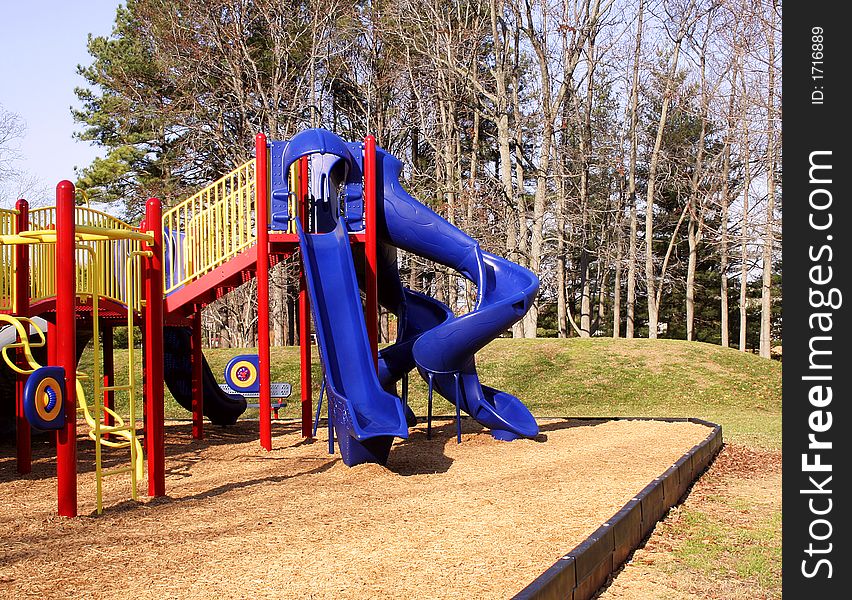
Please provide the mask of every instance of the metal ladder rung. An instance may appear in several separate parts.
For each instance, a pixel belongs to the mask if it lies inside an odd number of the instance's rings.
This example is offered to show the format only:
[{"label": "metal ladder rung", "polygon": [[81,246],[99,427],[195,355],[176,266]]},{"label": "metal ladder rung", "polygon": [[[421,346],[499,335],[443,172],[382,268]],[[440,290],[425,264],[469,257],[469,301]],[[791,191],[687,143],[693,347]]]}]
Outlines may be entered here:
[{"label": "metal ladder rung", "polygon": [[[100,433],[103,434],[113,433],[125,431],[126,432],[131,432],[135,427],[135,425],[115,425],[113,426],[101,426],[99,430]],[[92,432],[94,433],[96,429],[92,428]]]},{"label": "metal ladder rung", "polygon": [[[118,449],[125,448],[130,446],[130,442],[128,440],[116,441],[112,439],[107,439],[102,437],[100,442],[102,446],[105,446],[109,448],[114,448]],[[95,441],[95,436],[88,436],[94,441]]]},{"label": "metal ladder rung", "polygon": [[128,383],[123,385],[101,386],[101,391],[106,392],[124,391],[128,391],[132,388]]},{"label": "metal ladder rung", "polygon": [[123,467],[110,470],[101,470],[101,477],[104,477],[132,472],[135,469],[131,466],[132,467]]}]

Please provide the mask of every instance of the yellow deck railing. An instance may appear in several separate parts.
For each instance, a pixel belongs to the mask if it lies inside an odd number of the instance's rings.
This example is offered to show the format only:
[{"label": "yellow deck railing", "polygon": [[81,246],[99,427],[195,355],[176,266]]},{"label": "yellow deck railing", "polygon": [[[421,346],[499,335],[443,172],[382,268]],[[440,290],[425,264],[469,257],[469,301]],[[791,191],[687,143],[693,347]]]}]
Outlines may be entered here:
[{"label": "yellow deck railing", "polygon": [[[13,246],[9,245],[0,245],[0,311],[12,311],[15,307],[15,251]],[[0,235],[11,235],[15,233],[17,212],[13,210],[0,210]]]},{"label": "yellow deck railing", "polygon": [[212,270],[240,253],[256,242],[255,210],[255,160],[252,159],[207,187],[163,213],[165,255],[169,257],[164,273],[166,294]]},{"label": "yellow deck railing", "polygon": [[[140,239],[124,239],[116,238],[91,240],[80,242],[98,255],[101,268],[95,274],[89,267],[91,252],[78,248],[76,255],[76,290],[79,295],[92,298],[96,283],[102,297],[139,311],[141,307],[141,296],[138,292],[141,287],[141,276],[136,270],[131,278],[127,277],[127,257],[143,249]],[[55,245],[48,243],[30,245],[30,265],[39,267],[31,269],[30,286],[31,303],[55,296]],[[134,232],[135,228],[112,215],[79,205],[75,211],[75,223],[78,231],[95,228],[117,231]],[[30,213],[29,230],[49,230],[55,228],[55,207],[33,209]],[[133,282],[136,289],[128,290],[128,281]],[[99,277],[95,283],[92,277]]]},{"label": "yellow deck railing", "polygon": [[[167,263],[164,273],[164,292],[167,294],[211,271],[252,246],[256,241],[256,162],[252,159],[182,202],[164,212],[163,217],[165,254]],[[290,174],[290,189],[298,189],[297,165],[293,165]],[[288,202],[290,215],[297,215],[297,199],[295,194],[291,194]],[[292,220],[284,232],[295,234],[295,227]]]}]

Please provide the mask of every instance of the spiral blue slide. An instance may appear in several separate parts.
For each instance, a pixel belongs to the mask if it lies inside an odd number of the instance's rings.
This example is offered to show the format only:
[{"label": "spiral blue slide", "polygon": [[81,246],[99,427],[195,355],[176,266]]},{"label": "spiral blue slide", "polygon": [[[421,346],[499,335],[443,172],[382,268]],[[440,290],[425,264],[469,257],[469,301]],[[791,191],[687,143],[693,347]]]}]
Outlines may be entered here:
[{"label": "spiral blue slide", "polygon": [[[311,156],[313,204],[309,231],[296,221],[334,428],[344,462],[349,466],[365,462],[386,463],[394,437],[408,437],[405,408],[395,393],[395,383],[413,368],[439,393],[490,431],[496,439],[532,438],[539,433],[535,418],[521,401],[512,395],[480,383],[474,354],[524,316],[538,291],[539,280],[532,272],[501,257],[483,251],[477,242],[408,194],[399,182],[403,163],[382,149],[377,149],[377,188],[382,192],[378,203],[379,267],[379,302],[398,317],[397,341],[380,352],[378,374],[372,361],[354,263],[347,231],[364,227],[360,211],[350,208],[359,201],[362,173],[361,144],[346,143],[331,132],[314,128],[298,134],[285,145],[278,163],[273,155],[273,169],[286,173],[290,165],[303,156]],[[475,310],[458,317],[438,300],[402,287],[396,262],[397,248],[453,268],[478,287]],[[273,191],[273,212],[276,197],[287,197],[286,182]],[[340,214],[339,190],[344,190],[345,210]]]}]

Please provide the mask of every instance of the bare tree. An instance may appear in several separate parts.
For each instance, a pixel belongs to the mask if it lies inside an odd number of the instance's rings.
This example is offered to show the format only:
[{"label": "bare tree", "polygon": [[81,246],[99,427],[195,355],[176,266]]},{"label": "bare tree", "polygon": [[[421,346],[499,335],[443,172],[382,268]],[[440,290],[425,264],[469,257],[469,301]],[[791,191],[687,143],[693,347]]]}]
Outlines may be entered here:
[{"label": "bare tree", "polygon": [[656,339],[658,334],[658,320],[663,280],[673,244],[670,243],[660,274],[658,284],[654,264],[654,206],[657,181],[657,175],[664,132],[666,127],[669,109],[674,90],[682,45],[700,15],[695,0],[689,0],[686,5],[671,12],[667,10],[667,16],[677,25],[675,30],[666,29],[673,45],[666,76],[661,109],[654,143],[649,160],[647,184],[645,216],[645,268],[649,323],[649,338]]},{"label": "bare tree", "polygon": [[638,108],[640,61],[642,49],[643,23],[645,1],[640,0],[638,8],[635,45],[634,47],[631,86],[629,140],[630,138],[630,158],[628,176],[628,196],[630,208],[628,250],[628,257],[626,326],[625,337],[634,338],[635,328],[636,270],[637,264],[637,210],[636,175],[638,143]]},{"label": "bare tree", "polygon": [[17,145],[19,140],[24,137],[25,129],[25,125],[20,116],[15,113],[8,111],[0,104],[0,184],[17,173],[17,169],[14,168],[14,162],[20,158],[20,153]]},{"label": "bare tree", "polygon": [[764,9],[767,13],[762,21],[767,34],[767,81],[766,112],[766,133],[767,137],[766,156],[766,177],[767,195],[762,254],[761,318],[759,353],[761,357],[770,358],[771,352],[772,267],[776,197],[776,169],[778,160],[777,155],[776,130],[776,39],[775,35],[776,23],[776,3],[770,0]]}]

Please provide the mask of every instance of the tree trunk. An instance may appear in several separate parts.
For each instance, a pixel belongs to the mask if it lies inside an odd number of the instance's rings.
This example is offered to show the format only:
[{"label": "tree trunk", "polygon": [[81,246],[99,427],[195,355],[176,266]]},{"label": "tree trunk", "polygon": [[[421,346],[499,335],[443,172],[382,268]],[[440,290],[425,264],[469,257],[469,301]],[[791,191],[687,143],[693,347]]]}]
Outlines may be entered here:
[{"label": "tree trunk", "polygon": [[621,301],[622,269],[623,253],[620,226],[616,231],[617,236],[616,247],[616,257],[613,290],[613,328],[612,337],[616,339],[620,337]]},{"label": "tree trunk", "polygon": [[728,291],[728,266],[729,262],[728,233],[728,227],[730,196],[730,163],[731,145],[733,141],[734,131],[733,121],[736,84],[736,69],[731,87],[728,110],[728,116],[727,137],[723,151],[721,203],[720,246],[720,283],[721,341],[722,347],[729,347],[729,314]]},{"label": "tree trunk", "polygon": [[707,37],[711,29],[712,12],[708,12],[708,25],[700,50],[700,75],[701,105],[700,112],[701,126],[697,145],[696,156],[690,181],[688,237],[688,246],[689,250],[686,283],[686,327],[687,341],[693,341],[695,337],[694,328],[695,306],[695,284],[699,243],[701,241],[706,199],[699,199],[701,182],[703,173],[704,147],[708,123],[709,104],[710,100],[707,86],[706,71],[706,51],[708,43]]},{"label": "tree trunk", "polygon": [[557,150],[557,155],[555,161],[555,166],[558,178],[556,205],[556,240],[557,244],[556,251],[556,271],[557,317],[557,337],[564,338],[568,336],[567,298],[566,263],[567,246],[565,236],[566,217],[566,197],[564,163]]},{"label": "tree trunk", "polygon": [[580,337],[585,338],[590,337],[591,329],[591,287],[589,275],[589,255],[585,248],[581,250],[580,266],[581,292]]},{"label": "tree trunk", "polygon": [[741,261],[740,284],[740,298],[739,303],[740,317],[739,350],[746,352],[747,316],[747,311],[746,307],[747,293],[748,255],[747,250],[749,221],[748,217],[749,205],[749,195],[751,184],[751,171],[748,123],[744,123],[744,144],[745,174],[743,196],[743,212],[741,228]]},{"label": "tree trunk", "polygon": [[390,343],[389,324],[389,315],[388,311],[384,309],[380,309],[380,316],[379,323],[380,327],[379,332],[379,338],[381,342],[386,343]]},{"label": "tree trunk", "polygon": [[771,8],[767,23],[769,30],[769,40],[767,119],[767,201],[763,244],[762,263],[761,323],[759,352],[761,357],[771,358],[771,317],[772,299],[771,295],[772,273],[772,262],[774,231],[776,147],[775,136],[775,48],[774,21]]},{"label": "tree trunk", "polygon": [[666,83],[658,126],[654,145],[650,158],[647,186],[645,224],[645,243],[646,249],[645,268],[648,306],[649,338],[656,339],[658,326],[658,307],[656,287],[656,276],[653,261],[653,250],[654,226],[653,213],[654,197],[656,190],[656,179],[663,137],[668,115],[668,111],[677,68],[682,39],[678,39],[675,43],[673,55]]},{"label": "tree trunk", "polygon": [[695,281],[697,261],[698,236],[696,220],[690,218],[688,225],[688,246],[689,250],[688,259],[688,265],[686,279],[686,335],[687,341],[694,341],[695,290]]},{"label": "tree trunk", "polygon": [[[466,198],[466,222],[468,227],[472,227],[474,223],[476,190],[476,183],[479,169],[480,137],[480,114],[478,110],[474,110],[473,121],[473,136],[471,141],[469,175],[467,188],[468,192]],[[465,291],[466,309],[468,312],[472,311],[475,301],[475,293],[473,289],[473,283],[469,280],[465,278]]]},{"label": "tree trunk", "polygon": [[625,338],[633,338],[635,333],[635,308],[636,286],[637,248],[637,231],[638,227],[636,199],[636,172],[638,145],[638,104],[639,72],[643,30],[644,0],[640,0],[638,8],[636,39],[634,49],[630,107],[630,158],[628,180],[628,200],[630,204],[630,229],[628,245],[628,258],[626,324]]}]

